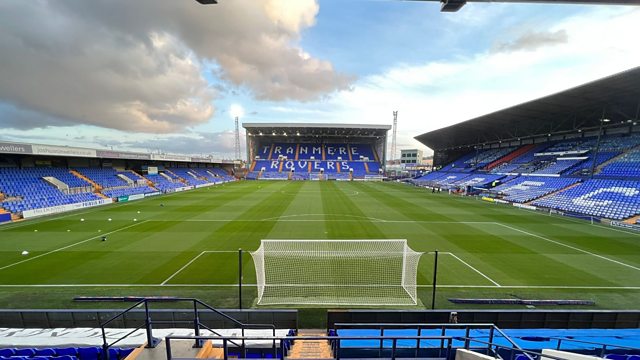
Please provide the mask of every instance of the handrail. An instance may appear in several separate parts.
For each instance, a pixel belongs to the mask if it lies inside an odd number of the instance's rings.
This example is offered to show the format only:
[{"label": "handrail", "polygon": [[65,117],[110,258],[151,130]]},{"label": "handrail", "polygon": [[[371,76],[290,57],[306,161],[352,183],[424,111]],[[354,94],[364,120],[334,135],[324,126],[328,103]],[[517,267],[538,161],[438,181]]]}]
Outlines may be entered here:
[{"label": "handrail", "polygon": [[244,327],[250,326],[256,328],[266,328],[275,329],[275,325],[271,324],[245,324],[230,316],[225,314],[218,310],[203,302],[198,299],[192,298],[183,298],[185,299],[178,298],[177,301],[187,300],[189,301],[193,301],[199,304],[221,316],[233,322],[237,325]]},{"label": "handrail", "polygon": [[[201,324],[202,327],[206,330],[207,330],[212,333],[220,337],[223,337],[223,335],[217,332],[203,324]],[[231,341],[234,345],[239,346],[240,346],[239,344],[232,341]]]},{"label": "handrail", "polygon": [[106,321],[100,324],[101,327],[103,327],[108,324],[115,320],[115,319],[119,317],[123,314],[132,310],[140,305],[145,302],[145,299],[143,299],[137,302],[133,305],[117,314]]},{"label": "handrail", "polygon": [[[512,360],[514,356],[513,351],[517,351],[527,355],[530,359],[533,356],[539,357],[543,354],[533,351],[514,348],[485,341],[464,337],[442,336],[280,336],[255,336],[245,337],[231,336],[221,337],[195,336],[186,336],[170,335],[165,338],[167,360],[172,360],[171,340],[213,340],[222,341],[224,356],[224,360],[228,360],[228,348],[227,343],[233,340],[264,340],[279,341],[281,350],[280,355],[280,359],[284,360],[285,355],[284,350],[286,341],[291,342],[298,340],[328,340],[335,341],[338,345],[337,349],[339,350],[339,343],[344,340],[388,340],[392,341],[391,352],[391,359],[396,359],[397,342],[400,340],[415,340],[418,345],[424,340],[438,340],[447,343],[446,347],[441,346],[440,349],[446,349],[446,354],[445,358],[449,359],[452,348],[452,341],[457,340],[464,341],[466,345],[461,348],[470,349],[470,342],[477,342],[498,348],[503,349],[512,350]],[[566,360],[563,358],[551,355],[544,355],[544,357],[553,360]],[[340,360],[340,354],[338,350],[334,355],[336,360]],[[273,353],[275,359],[277,354]]]},{"label": "handrail", "polygon": [[[243,337],[246,329],[271,329],[274,338],[276,334],[276,327],[272,324],[246,324],[195,298],[172,298],[168,299],[156,298],[142,298],[133,305],[106,320],[100,324],[103,340],[102,350],[106,360],[109,360],[109,348],[139,330],[144,326],[146,331],[147,343],[146,347],[153,348],[159,343],[159,339],[154,338],[152,334],[152,321],[149,307],[149,303],[154,302],[191,302],[193,305],[193,315],[194,313],[193,325],[196,337],[200,336],[200,329],[204,328],[212,333],[221,337],[221,335],[200,322],[200,306],[231,322],[241,328]],[[107,340],[105,327],[117,319],[122,317],[133,310],[141,306],[144,305],[145,317],[144,324],[139,326],[127,334],[109,344]],[[202,339],[194,338],[196,342],[194,347],[202,347]],[[275,340],[273,342],[273,349],[275,349],[276,345]],[[244,348],[244,339],[241,346]],[[156,323],[162,323],[166,321],[159,321]],[[232,342],[237,346],[240,344]]]},{"label": "handrail", "polygon": [[399,327],[417,327],[419,334],[421,329],[442,329],[442,335],[445,336],[446,328],[463,328],[467,330],[466,334],[468,338],[470,329],[487,328],[490,330],[490,340],[493,340],[495,330],[513,346],[516,350],[524,350],[514,341],[498,327],[492,323],[334,323],[334,329],[336,330],[341,327],[344,329],[348,329],[350,327],[369,327],[378,328],[384,331],[385,328],[392,327],[394,328]]},{"label": "handrail", "polygon": [[636,348],[622,345],[609,344],[590,341],[565,338],[559,337],[548,337],[549,339],[558,340],[562,342],[575,342],[588,344],[599,345],[618,348],[622,349],[633,350],[640,350],[640,348]]},{"label": "handrail", "polygon": [[453,327],[463,327],[467,326],[482,327],[492,327],[496,325],[492,323],[334,323],[334,327],[339,326],[373,327],[380,326],[413,326],[434,327],[438,328],[442,326]]},{"label": "handrail", "polygon": [[611,344],[601,343],[591,341],[570,339],[558,337],[547,337],[553,340],[557,340],[557,344],[556,349],[560,351],[562,342],[574,342],[578,343],[594,345],[598,345],[601,349],[600,353],[600,357],[604,357],[607,348],[614,348],[623,349],[627,350],[640,351],[640,348],[636,348],[627,346]]}]

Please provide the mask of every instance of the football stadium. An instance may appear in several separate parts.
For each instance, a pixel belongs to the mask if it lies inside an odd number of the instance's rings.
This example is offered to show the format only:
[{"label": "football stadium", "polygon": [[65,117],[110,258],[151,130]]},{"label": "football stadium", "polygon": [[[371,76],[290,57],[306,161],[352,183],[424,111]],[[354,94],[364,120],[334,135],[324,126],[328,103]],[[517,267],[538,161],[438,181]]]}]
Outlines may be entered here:
[{"label": "football stadium", "polygon": [[[432,170],[412,171],[409,176],[390,176],[396,156],[396,125],[342,121],[240,121],[234,113],[236,131],[223,136],[235,140],[233,157],[103,146],[88,146],[66,139],[64,144],[0,137],[0,360],[313,359],[486,359],[523,360],[640,359],[640,67],[635,67],[529,100],[459,122],[410,134],[417,142],[433,151]],[[442,12],[462,11],[465,1],[439,1]],[[216,11],[218,1],[198,1],[194,6]],[[244,153],[240,153],[240,125],[244,130]],[[5,99],[0,91],[0,115]]]}]

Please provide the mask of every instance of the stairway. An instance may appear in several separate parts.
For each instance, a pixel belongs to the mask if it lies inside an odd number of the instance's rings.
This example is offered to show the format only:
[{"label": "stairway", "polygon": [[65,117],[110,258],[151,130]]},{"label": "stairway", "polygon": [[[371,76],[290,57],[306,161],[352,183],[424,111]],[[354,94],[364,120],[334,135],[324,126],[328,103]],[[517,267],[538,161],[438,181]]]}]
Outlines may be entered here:
[{"label": "stairway", "polygon": [[[153,182],[145,177],[141,174],[133,170],[126,170],[129,172],[133,174],[133,181],[137,184],[139,184],[139,181],[144,181],[144,184],[157,191],[159,191],[158,190]],[[166,174],[165,177],[169,177]]]},{"label": "stairway", "polygon": [[167,169],[163,170],[173,175],[177,180],[185,184],[185,185],[189,185],[189,184],[186,179],[183,178],[179,176],[171,171]]},{"label": "stairway", "polygon": [[[134,350],[125,360],[167,360],[166,351],[166,344],[163,339],[155,348],[143,348],[139,352],[138,349]],[[174,359],[196,359],[198,354],[204,349],[197,348],[193,348],[194,341],[188,340],[172,340],[171,345],[172,355]]]},{"label": "stairway", "polygon": [[635,225],[638,219],[640,219],[640,215],[636,215],[634,216],[624,220],[625,223]]},{"label": "stairway", "polygon": [[597,174],[601,172],[603,168],[610,164],[618,161],[629,153],[633,151],[638,150],[640,149],[640,145],[633,147],[610,159],[597,166],[593,174]]},{"label": "stairway", "polygon": [[102,187],[98,184],[89,178],[78,172],[78,171],[70,169],[72,170],[68,171],[73,175],[77,177],[86,181],[92,185],[96,191],[101,191],[102,189]]},{"label": "stairway", "polygon": [[[295,340],[295,341],[288,354],[286,359],[333,359],[334,357],[328,340]],[[301,336],[326,336],[323,330],[301,330],[298,335]]]},{"label": "stairway", "polygon": [[582,182],[577,182],[573,184],[561,189],[547,194],[532,200],[523,204],[528,205],[529,205],[534,202],[545,198],[548,197],[552,196],[556,194],[572,188],[582,184]]},{"label": "stairway", "polygon": [[[376,150],[375,149],[373,145],[371,147],[372,152],[374,156],[375,161],[378,163],[380,163],[378,155]],[[422,159],[418,159],[419,163],[421,160]]]},{"label": "stairway", "polygon": [[222,347],[214,347],[211,340],[207,340],[201,349],[196,356],[196,359],[224,359],[224,351]]},{"label": "stairway", "polygon": [[525,153],[532,149],[536,145],[530,144],[521,147],[510,153],[496,160],[485,166],[484,170],[488,171],[504,163],[508,162]]}]

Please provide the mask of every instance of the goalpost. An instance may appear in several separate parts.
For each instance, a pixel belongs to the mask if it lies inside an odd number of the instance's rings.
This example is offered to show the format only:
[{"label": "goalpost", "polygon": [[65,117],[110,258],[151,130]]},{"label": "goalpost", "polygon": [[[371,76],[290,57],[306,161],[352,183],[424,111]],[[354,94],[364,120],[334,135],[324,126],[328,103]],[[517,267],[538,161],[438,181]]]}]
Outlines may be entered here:
[{"label": "goalpost", "polygon": [[258,291],[258,305],[302,304],[315,305],[417,305],[417,271],[419,259],[422,254],[411,249],[405,240],[262,240],[259,248],[251,254],[255,265]]}]

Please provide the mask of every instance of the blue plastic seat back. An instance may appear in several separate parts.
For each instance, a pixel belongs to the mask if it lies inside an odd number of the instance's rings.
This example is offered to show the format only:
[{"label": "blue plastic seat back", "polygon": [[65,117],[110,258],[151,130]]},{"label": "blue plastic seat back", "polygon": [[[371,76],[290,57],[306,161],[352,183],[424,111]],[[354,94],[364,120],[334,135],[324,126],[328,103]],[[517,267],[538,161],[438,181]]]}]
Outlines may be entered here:
[{"label": "blue plastic seat back", "polygon": [[0,356],[3,357],[7,357],[14,356],[15,354],[15,349],[11,348],[3,348],[5,349],[0,349]]},{"label": "blue plastic seat back", "polygon": [[97,347],[85,347],[83,348],[78,348],[78,358],[81,360],[98,360],[100,356],[101,352],[101,349]]},{"label": "blue plastic seat back", "polygon": [[50,348],[43,348],[39,349],[36,349],[36,356],[52,357],[56,355],[56,353],[54,349]]},{"label": "blue plastic seat back", "polygon": [[122,349],[119,349],[119,357],[122,359],[126,358],[134,349],[135,348],[124,349],[120,348]]},{"label": "blue plastic seat back", "polygon": [[607,359],[616,360],[627,360],[628,356],[627,355],[617,354],[608,354],[604,357]]},{"label": "blue plastic seat back", "polygon": [[35,354],[36,353],[34,349],[30,348],[24,348],[22,349],[16,349],[15,351],[15,355],[13,356],[20,356],[33,357]]},{"label": "blue plastic seat back", "polygon": [[74,355],[65,355],[61,356],[55,357],[51,360],[78,360],[78,358]]}]

